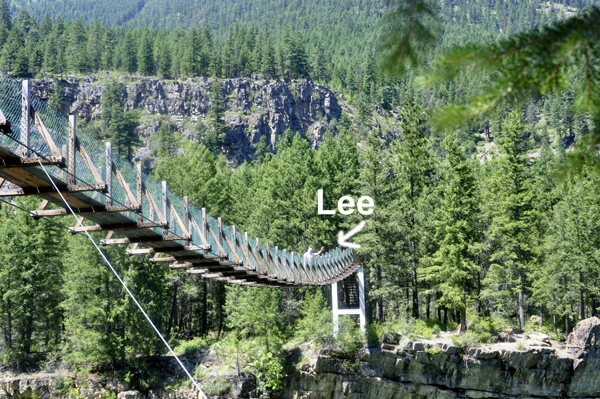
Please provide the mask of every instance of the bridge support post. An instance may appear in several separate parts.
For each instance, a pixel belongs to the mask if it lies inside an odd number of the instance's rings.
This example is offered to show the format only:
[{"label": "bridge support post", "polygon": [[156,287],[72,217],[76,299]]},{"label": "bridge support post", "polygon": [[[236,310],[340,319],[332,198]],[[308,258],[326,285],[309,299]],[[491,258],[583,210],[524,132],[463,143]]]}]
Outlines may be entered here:
[{"label": "bridge support post", "polygon": [[112,157],[112,146],[111,142],[105,142],[106,150],[105,158],[106,166],[105,181],[107,189],[106,198],[105,202],[106,206],[112,206],[112,194],[113,196],[112,187],[112,166],[113,162]]},{"label": "bridge support post", "polygon": [[359,315],[361,330],[365,331],[366,325],[366,311],[365,296],[364,273],[364,268],[361,266],[356,272],[358,279],[358,283],[359,309],[339,309],[337,282],[333,283],[331,287],[332,293],[332,306],[334,329],[334,335],[337,337],[339,329],[339,315]]},{"label": "bridge support post", "polygon": [[24,145],[21,145],[19,151],[19,155],[24,158],[28,158],[30,156],[29,152],[30,142],[30,109],[31,105],[30,100],[30,91],[29,80],[22,80],[22,110],[20,130],[20,142]]},{"label": "bridge support post", "polygon": [[77,184],[76,179],[76,144],[77,140],[76,135],[76,119],[75,115],[69,115],[69,146],[68,167],[68,171],[69,175],[68,178],[68,182],[71,186]]}]

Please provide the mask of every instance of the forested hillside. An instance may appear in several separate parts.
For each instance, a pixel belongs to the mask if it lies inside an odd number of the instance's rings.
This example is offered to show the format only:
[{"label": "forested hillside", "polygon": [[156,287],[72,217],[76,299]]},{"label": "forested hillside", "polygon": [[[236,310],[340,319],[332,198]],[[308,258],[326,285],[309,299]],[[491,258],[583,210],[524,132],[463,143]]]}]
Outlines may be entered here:
[{"label": "forested hillside", "polygon": [[[385,132],[387,124],[373,123],[371,104],[377,104],[386,112],[399,105],[407,93],[412,93],[418,104],[428,109],[445,104],[458,93],[469,95],[487,82],[484,76],[474,75],[448,83],[431,91],[422,91],[414,81],[418,71],[411,71],[400,79],[383,74],[378,67],[377,40],[383,29],[379,21],[386,10],[382,2],[323,1],[271,2],[266,1],[246,2],[185,3],[185,10],[172,11],[183,19],[192,18],[193,22],[170,25],[157,24],[158,17],[151,13],[152,7],[168,7],[149,2],[142,8],[151,14],[137,24],[118,25],[114,10],[136,9],[137,5],[116,6],[102,3],[92,7],[108,7],[94,12],[84,3],[33,2],[10,18],[8,4],[3,0],[0,4],[0,68],[19,76],[87,74],[105,71],[178,79],[199,76],[230,78],[255,74],[294,78],[306,77],[344,93],[352,106],[359,126],[377,126]],[[586,6],[585,2],[542,3],[527,0],[520,2],[442,2],[440,12],[442,23],[439,44],[429,58],[455,44],[477,39],[491,42],[512,33],[540,26],[565,17]],[[574,115],[572,98],[581,83],[571,76],[564,93],[531,100],[525,107],[531,134],[540,146],[542,139],[570,142],[577,132],[587,130],[586,121]],[[473,152],[485,152],[484,144],[493,138],[505,113],[479,118],[461,132],[460,140]],[[86,16],[74,14],[79,8]],[[15,3],[11,3],[12,11],[16,12]],[[170,30],[176,26],[187,28]],[[203,10],[199,14],[191,9]]]}]

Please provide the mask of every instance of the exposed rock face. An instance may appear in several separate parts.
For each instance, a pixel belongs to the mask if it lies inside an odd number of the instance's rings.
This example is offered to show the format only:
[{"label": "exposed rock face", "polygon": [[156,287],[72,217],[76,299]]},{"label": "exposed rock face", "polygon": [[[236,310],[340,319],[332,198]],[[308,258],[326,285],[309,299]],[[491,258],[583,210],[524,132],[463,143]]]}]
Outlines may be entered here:
[{"label": "exposed rock face", "polygon": [[[317,85],[307,80],[279,80],[227,79],[222,82],[227,111],[225,118],[231,127],[225,139],[223,149],[228,158],[240,161],[253,159],[255,146],[264,135],[267,144],[273,146],[281,134],[288,128],[295,133],[301,132],[310,140],[313,147],[317,146],[328,126],[335,119],[339,119],[342,111],[334,92],[326,87]],[[125,102],[125,110],[144,109],[150,119],[164,116],[183,136],[190,137],[194,125],[186,122],[204,120],[211,107],[209,95],[212,81],[204,78],[198,78],[181,81],[131,78],[130,82],[126,81],[121,94]],[[99,119],[101,114],[101,98],[107,79],[70,77],[59,81],[65,102],[63,111],[76,114],[86,121]],[[44,100],[52,95],[54,81],[44,79],[32,81],[32,91]],[[141,123],[137,133],[148,144],[148,137],[159,130],[160,124],[159,120],[149,120]]]},{"label": "exposed rock face", "polygon": [[[451,344],[424,340],[414,341],[404,337],[397,344],[397,337],[391,337],[390,342],[374,348],[366,348],[361,352],[356,365],[349,366],[347,361],[332,358],[322,351],[300,366],[299,370],[286,377],[283,390],[272,394],[270,398],[289,399],[309,398],[314,399],[420,399],[549,398],[600,398],[600,352],[595,345],[599,324],[598,319],[586,319],[579,324],[568,340],[568,346],[563,348],[531,347],[525,350],[516,350],[505,344],[491,348],[487,347],[464,350]],[[24,377],[0,379],[0,399],[47,399],[64,397],[70,389],[76,388],[81,398],[101,399],[118,390],[117,399],[171,399],[198,398],[198,393],[188,389],[163,389],[140,393],[114,380],[70,380],[66,385],[60,377]],[[239,381],[231,380],[231,397],[259,397],[252,374],[245,374]],[[538,334],[539,342],[544,342],[544,337]],[[169,376],[177,372],[171,370]],[[165,375],[167,381],[173,379]]]},{"label": "exposed rock face", "polygon": [[567,340],[567,347],[586,351],[591,350],[600,349],[600,320],[596,317],[591,317],[580,322],[576,325],[573,331],[569,336]]},{"label": "exposed rock face", "polygon": [[600,352],[595,345],[600,328],[600,320],[593,318],[580,322],[568,341],[569,349],[578,349],[576,359],[569,353],[546,347],[532,347],[526,350],[473,348],[466,351],[449,344],[443,344],[430,341],[412,341],[404,336],[397,346],[385,344],[377,348],[365,349],[360,357],[359,367],[357,371],[348,370],[341,361],[324,356],[317,356],[288,379],[281,397],[285,399],[307,398],[316,399],[367,398],[390,399],[489,398],[600,398]]}]

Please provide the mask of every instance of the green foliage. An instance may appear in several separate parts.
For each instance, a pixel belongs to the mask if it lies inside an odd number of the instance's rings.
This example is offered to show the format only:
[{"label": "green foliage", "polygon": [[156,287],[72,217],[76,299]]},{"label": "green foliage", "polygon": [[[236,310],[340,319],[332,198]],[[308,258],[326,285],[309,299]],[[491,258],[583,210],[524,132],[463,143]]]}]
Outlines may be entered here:
[{"label": "green foliage", "polygon": [[345,357],[356,357],[360,348],[362,348],[366,341],[364,333],[361,330],[354,319],[350,317],[340,317],[338,321],[338,330],[335,347],[333,349],[339,354]]},{"label": "green foliage", "polygon": [[[3,360],[21,360],[33,351],[55,351],[61,340],[59,330],[62,323],[61,318],[60,303],[62,299],[61,288],[65,277],[64,270],[63,246],[65,240],[64,231],[55,225],[41,220],[35,221],[26,213],[16,212],[14,208],[3,204],[0,214],[0,330],[2,334]],[[31,197],[16,198],[16,205],[23,208],[36,209],[40,200]]]},{"label": "green foliage", "polygon": [[225,377],[221,376],[217,376],[211,381],[203,385],[202,384],[202,389],[205,394],[209,396],[217,396],[226,395],[229,391],[231,387],[229,381]]},{"label": "green foliage", "polygon": [[136,143],[136,138],[134,132],[136,125],[136,114],[132,112],[124,112],[124,104],[121,95],[123,89],[119,83],[113,79],[107,84],[102,97],[102,114],[101,118],[104,123],[103,132],[103,136],[112,142],[115,151],[130,160],[133,153],[133,147]]},{"label": "green foliage", "polygon": [[64,104],[64,99],[61,92],[60,84],[57,82],[55,82],[52,94],[48,102],[48,105],[58,112],[62,112]]},{"label": "green foliage", "polygon": [[496,302],[505,304],[518,302],[519,328],[523,329],[525,322],[525,291],[528,284],[529,275],[534,266],[539,248],[539,236],[536,230],[537,222],[539,216],[535,207],[535,192],[532,186],[531,168],[527,153],[530,144],[523,139],[525,126],[520,109],[516,109],[504,120],[500,142],[501,155],[496,159],[497,169],[489,181],[490,194],[488,211],[491,221],[487,235],[496,248],[490,259],[492,263],[485,282],[489,284],[483,295]]},{"label": "green foliage", "polygon": [[226,286],[227,298],[225,309],[228,316],[227,322],[229,327],[239,332],[242,337],[253,337],[257,339],[262,347],[268,352],[279,353],[282,345],[285,329],[281,322],[280,316],[278,312],[278,307],[280,292],[276,289],[252,288],[254,287],[243,288],[239,286]]},{"label": "green foliage", "polygon": [[389,10],[384,19],[385,30],[381,40],[380,47],[384,54],[384,65],[389,71],[399,74],[405,73],[408,66],[415,66],[423,63],[424,49],[436,43],[436,29],[440,21],[435,11],[436,6],[431,2],[424,0],[411,0],[407,1],[387,0]]},{"label": "green foliage", "polygon": [[203,337],[199,338],[195,338],[191,340],[186,340],[180,341],[177,345],[172,348],[176,353],[185,355],[190,354],[196,352],[200,350],[209,348],[213,343],[211,339],[207,337]]},{"label": "green foliage", "polygon": [[295,336],[299,340],[307,342],[313,342],[315,348],[330,348],[334,345],[335,339],[333,332],[333,324],[332,313],[328,308],[321,290],[317,290],[313,293],[307,292],[304,298],[302,310],[302,317],[297,324],[297,330]]},{"label": "green foliage", "polygon": [[436,281],[438,288],[442,295],[439,299],[440,305],[450,309],[458,309],[461,313],[461,332],[466,330],[466,316],[467,304],[472,298],[480,268],[475,265],[472,248],[477,239],[476,220],[478,211],[477,202],[476,183],[473,164],[465,158],[464,150],[458,146],[456,135],[452,133],[448,133],[443,143],[443,147],[446,151],[446,161],[443,166],[443,174],[438,188],[442,191],[441,207],[438,212],[436,226],[436,237],[439,243],[439,247],[431,259],[432,266],[426,269],[428,279]]},{"label": "green foliage", "polygon": [[440,348],[437,346],[431,346],[427,348],[426,348],[425,352],[427,353],[429,359],[431,359],[436,355],[442,352],[441,348]]},{"label": "green foliage", "polygon": [[[73,236],[64,255],[65,275],[62,291],[64,298],[60,306],[65,315],[64,326],[67,335],[62,347],[65,360],[73,364],[89,362],[114,362],[124,363],[136,354],[161,354],[164,348],[133,302],[129,300],[122,287],[110,270],[104,267],[100,256],[85,236]],[[165,271],[162,267],[139,258],[129,258],[118,248],[106,250],[111,261],[125,281],[129,281],[133,293],[145,306],[147,313],[155,320],[164,317],[162,303],[165,293]]]},{"label": "green foliage", "polygon": [[274,391],[281,390],[283,386],[283,366],[281,360],[273,355],[273,353],[264,351],[260,353],[256,361],[255,360],[256,365],[257,379],[262,391],[265,392],[266,388],[274,390]]}]

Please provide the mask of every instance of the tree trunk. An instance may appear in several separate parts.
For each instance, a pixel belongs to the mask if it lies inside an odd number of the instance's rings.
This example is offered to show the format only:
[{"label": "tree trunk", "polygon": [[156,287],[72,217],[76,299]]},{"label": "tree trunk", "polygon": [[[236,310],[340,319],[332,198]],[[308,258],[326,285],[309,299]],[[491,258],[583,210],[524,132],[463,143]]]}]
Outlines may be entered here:
[{"label": "tree trunk", "polygon": [[543,306],[540,306],[540,327],[543,326],[544,318]]},{"label": "tree trunk", "polygon": [[482,313],[482,306],[480,298],[481,284],[481,277],[479,271],[477,274],[477,299],[478,297],[477,304],[478,314],[479,316],[483,316]]},{"label": "tree trunk", "polygon": [[177,303],[178,285],[179,284],[175,283],[173,289],[173,297],[171,309],[168,321],[167,328],[167,339],[169,339],[170,338],[173,325],[177,312]]},{"label": "tree trunk", "polygon": [[11,305],[11,301],[9,298],[7,301],[7,342],[8,348],[12,348],[12,318]]},{"label": "tree trunk", "polygon": [[520,267],[518,269],[519,291],[518,295],[519,307],[519,317],[520,331],[522,332],[525,324],[524,303],[523,284],[523,280],[522,271]]},{"label": "tree trunk", "polygon": [[[383,303],[382,296],[378,295],[376,299],[376,306],[375,317],[376,321],[380,322],[383,321]],[[379,288],[382,279],[381,274],[381,269],[379,265],[379,263],[376,267],[376,278]]]},{"label": "tree trunk", "polygon": [[463,306],[460,313],[460,325],[459,334],[461,334],[467,331],[466,316],[466,302],[465,281],[463,281],[462,286],[462,300]]},{"label": "tree trunk", "polygon": [[430,318],[430,305],[431,299],[430,295],[427,295],[426,300],[426,320],[429,320]]},{"label": "tree trunk", "polygon": [[412,316],[416,319],[420,318],[419,317],[419,309],[418,296],[417,277],[417,273],[416,266],[413,261],[412,280],[413,289],[412,292]]},{"label": "tree trunk", "polygon": [[566,310],[566,306],[565,308],[565,312],[564,316],[565,320],[565,333],[567,336],[570,332],[570,323],[569,316]]},{"label": "tree trunk", "polygon": [[202,313],[202,335],[208,334],[207,327],[208,329],[207,318],[207,283],[206,279],[203,279],[203,292]]},{"label": "tree trunk", "polygon": [[26,318],[26,320],[23,331],[22,338],[24,343],[23,344],[23,351],[28,355],[31,351],[31,342],[32,334],[33,322],[33,318],[31,315]]},{"label": "tree trunk", "polygon": [[[581,320],[585,319],[585,312],[584,295],[583,288],[580,288],[580,314]],[[580,272],[580,287],[583,287],[584,285],[583,277],[583,273]]]},{"label": "tree trunk", "polygon": [[445,306],[443,310],[444,311],[443,320],[444,325],[447,325],[448,323],[448,318],[447,309]]}]

